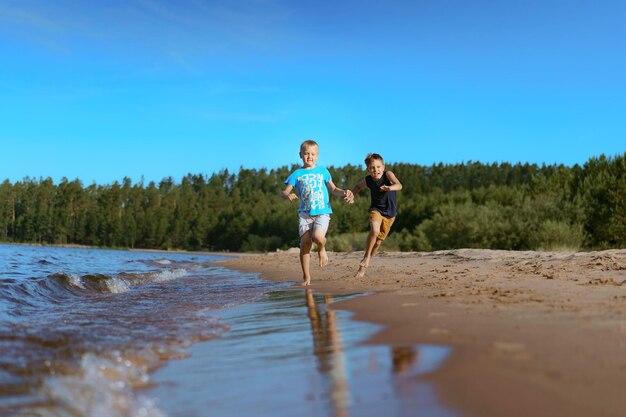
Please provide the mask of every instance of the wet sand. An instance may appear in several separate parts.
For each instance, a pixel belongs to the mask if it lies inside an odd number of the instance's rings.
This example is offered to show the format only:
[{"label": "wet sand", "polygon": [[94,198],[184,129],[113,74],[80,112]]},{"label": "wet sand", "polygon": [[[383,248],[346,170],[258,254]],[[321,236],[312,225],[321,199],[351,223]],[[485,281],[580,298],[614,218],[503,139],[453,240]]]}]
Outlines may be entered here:
[{"label": "wet sand", "polygon": [[[381,253],[373,259],[364,278],[354,278],[362,253],[330,253],[330,264],[323,269],[313,265],[311,288],[322,293],[368,292],[372,295],[334,303],[333,308],[354,311],[356,319],[381,324],[383,329],[370,338],[369,342],[388,345],[433,344],[453,347],[453,353],[440,370],[423,377],[436,386],[441,402],[467,416],[569,416],[626,416],[626,396],[622,394],[626,381],[626,250],[579,253],[551,252],[519,252],[463,249],[428,253]],[[297,249],[281,252],[232,258],[220,262],[223,266],[242,271],[255,271],[270,280],[302,282]]]}]

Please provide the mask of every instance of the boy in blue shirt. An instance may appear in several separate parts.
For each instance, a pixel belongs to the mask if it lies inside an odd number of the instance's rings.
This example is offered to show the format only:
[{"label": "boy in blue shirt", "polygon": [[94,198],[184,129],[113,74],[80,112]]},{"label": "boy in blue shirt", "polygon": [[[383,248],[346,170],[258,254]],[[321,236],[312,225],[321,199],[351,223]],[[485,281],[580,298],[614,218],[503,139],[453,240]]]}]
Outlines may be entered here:
[{"label": "boy in blue shirt", "polygon": [[[300,198],[299,217],[300,259],[303,275],[303,285],[310,285],[311,280],[310,271],[310,254],[313,242],[317,244],[320,268],[326,266],[329,260],[325,249],[326,237],[332,211],[329,199],[329,193],[335,196],[343,197],[348,203],[352,202],[353,196],[352,191],[339,189],[333,182],[329,171],[325,168],[316,166],[319,153],[319,146],[315,141],[307,140],[301,144],[299,155],[303,162],[303,166],[295,170],[285,181],[285,186],[281,193],[282,198],[291,201]],[[298,196],[292,191],[295,186]]]},{"label": "boy in blue shirt", "polygon": [[365,162],[369,174],[358,184],[352,189],[353,197],[366,187],[370,189],[371,198],[370,211],[370,231],[367,237],[364,256],[359,265],[356,277],[363,277],[371,259],[375,254],[389,232],[397,213],[396,191],[402,190],[402,185],[392,171],[386,170],[383,158],[380,154],[371,153],[366,157]]}]

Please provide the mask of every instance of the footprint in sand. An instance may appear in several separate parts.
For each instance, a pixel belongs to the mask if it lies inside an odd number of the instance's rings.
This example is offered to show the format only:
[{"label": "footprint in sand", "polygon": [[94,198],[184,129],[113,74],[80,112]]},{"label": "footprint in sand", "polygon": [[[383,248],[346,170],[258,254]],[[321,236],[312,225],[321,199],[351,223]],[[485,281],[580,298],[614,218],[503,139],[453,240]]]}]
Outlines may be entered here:
[{"label": "footprint in sand", "polygon": [[495,341],[492,346],[495,350],[509,353],[512,352],[517,352],[525,350],[525,345],[521,343],[515,342],[509,342]]},{"label": "footprint in sand", "polygon": [[528,359],[532,356],[527,352],[525,345],[521,343],[517,342],[509,342],[497,341],[492,343],[492,351],[497,354],[508,355],[513,357],[518,360],[523,360]]}]

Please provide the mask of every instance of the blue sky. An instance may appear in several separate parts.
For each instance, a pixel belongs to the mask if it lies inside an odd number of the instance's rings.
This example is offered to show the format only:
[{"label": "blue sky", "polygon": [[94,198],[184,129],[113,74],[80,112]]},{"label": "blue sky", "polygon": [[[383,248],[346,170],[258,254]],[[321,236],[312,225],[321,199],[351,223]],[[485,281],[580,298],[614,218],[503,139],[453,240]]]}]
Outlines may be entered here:
[{"label": "blue sky", "polygon": [[159,1],[0,0],[0,180],[18,181],[25,177],[79,178],[85,183],[108,183],[128,177],[135,181],[158,181],[171,175],[177,181],[188,173],[209,175],[221,169],[274,168],[298,162],[298,145],[304,139],[316,139],[321,147],[319,165],[361,164],[367,152],[379,152],[390,162],[405,162],[425,165],[474,161],[582,164],[593,156],[622,154],[626,149],[626,2],[561,0],[497,1],[438,0],[426,1],[191,0]]}]

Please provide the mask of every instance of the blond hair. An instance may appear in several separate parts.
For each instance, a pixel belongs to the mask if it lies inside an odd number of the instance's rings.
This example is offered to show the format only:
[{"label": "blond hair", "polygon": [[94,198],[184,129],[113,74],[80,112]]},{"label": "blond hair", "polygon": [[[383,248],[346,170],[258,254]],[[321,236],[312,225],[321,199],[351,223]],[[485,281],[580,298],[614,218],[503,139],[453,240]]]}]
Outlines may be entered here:
[{"label": "blond hair", "polygon": [[307,148],[312,147],[317,147],[319,150],[319,146],[316,141],[310,140],[307,140],[303,141],[300,147],[300,151],[306,150]]},{"label": "blond hair", "polygon": [[366,157],[364,161],[367,167],[369,167],[372,162],[373,161],[377,160],[381,162],[384,166],[384,161],[383,157],[379,154],[375,153],[369,153]]}]

